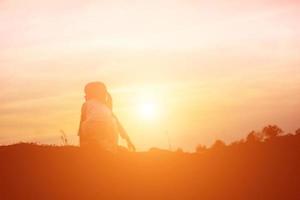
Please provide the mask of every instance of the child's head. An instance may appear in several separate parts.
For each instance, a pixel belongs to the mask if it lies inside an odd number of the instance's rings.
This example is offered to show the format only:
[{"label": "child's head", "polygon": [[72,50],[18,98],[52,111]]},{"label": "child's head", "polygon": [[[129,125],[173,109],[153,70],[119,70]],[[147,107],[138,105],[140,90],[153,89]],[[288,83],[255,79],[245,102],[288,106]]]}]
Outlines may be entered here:
[{"label": "child's head", "polygon": [[95,99],[104,102],[106,102],[107,96],[107,90],[105,84],[101,82],[91,82],[86,85],[84,90],[85,92],[85,96],[87,100],[91,99]]}]

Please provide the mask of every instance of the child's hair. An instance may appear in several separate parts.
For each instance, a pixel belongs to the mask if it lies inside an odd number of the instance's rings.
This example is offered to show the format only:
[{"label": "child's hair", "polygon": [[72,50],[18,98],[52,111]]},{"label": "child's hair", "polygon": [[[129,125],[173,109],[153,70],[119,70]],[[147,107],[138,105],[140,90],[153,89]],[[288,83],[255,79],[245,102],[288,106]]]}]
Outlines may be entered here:
[{"label": "child's hair", "polygon": [[85,91],[86,99],[96,99],[103,102],[106,102],[107,96],[107,90],[105,84],[101,82],[91,82],[86,85],[84,91]]}]

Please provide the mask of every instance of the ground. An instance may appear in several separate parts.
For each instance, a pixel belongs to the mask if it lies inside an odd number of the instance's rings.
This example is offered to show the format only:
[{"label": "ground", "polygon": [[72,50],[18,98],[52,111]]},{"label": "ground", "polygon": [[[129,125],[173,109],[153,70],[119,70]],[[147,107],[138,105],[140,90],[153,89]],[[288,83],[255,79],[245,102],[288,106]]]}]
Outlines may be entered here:
[{"label": "ground", "polygon": [[171,152],[157,149],[148,152],[138,153],[121,152],[116,154],[101,152],[96,149],[82,149],[75,147],[40,146],[32,144],[20,144],[0,147],[0,200],[21,199],[114,199],[197,199],[252,199],[287,199],[291,200],[300,198],[300,136],[284,136],[265,142],[244,143],[211,149],[198,153]]}]

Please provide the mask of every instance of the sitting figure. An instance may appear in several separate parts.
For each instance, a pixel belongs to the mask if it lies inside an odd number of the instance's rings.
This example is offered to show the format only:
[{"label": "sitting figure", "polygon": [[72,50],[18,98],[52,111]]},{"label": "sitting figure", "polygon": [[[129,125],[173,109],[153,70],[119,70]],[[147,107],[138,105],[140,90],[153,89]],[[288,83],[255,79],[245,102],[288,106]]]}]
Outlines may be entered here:
[{"label": "sitting figure", "polygon": [[135,148],[125,130],[117,118],[113,113],[112,108],[112,100],[111,96],[107,91],[106,87],[103,83],[99,82],[93,82],[86,85],[85,90],[85,102],[82,106],[81,113],[80,125],[79,129],[80,145],[81,147],[88,146],[95,146],[99,147],[104,150],[115,152],[118,148],[118,138],[119,134],[125,141],[126,139],[129,150],[135,151]]}]

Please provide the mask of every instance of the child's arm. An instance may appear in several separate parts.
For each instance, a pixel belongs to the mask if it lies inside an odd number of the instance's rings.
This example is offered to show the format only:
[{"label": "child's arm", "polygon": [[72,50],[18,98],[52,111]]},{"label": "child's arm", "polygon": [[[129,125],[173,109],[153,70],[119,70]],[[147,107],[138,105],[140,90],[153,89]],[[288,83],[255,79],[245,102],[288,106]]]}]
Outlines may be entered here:
[{"label": "child's arm", "polygon": [[128,148],[130,149],[128,150],[134,151],[136,150],[135,147],[132,142],[126,131],[116,116],[113,112],[113,102],[112,97],[109,92],[108,94],[107,92],[107,99],[106,104],[109,108],[111,111],[113,115],[113,117],[115,120],[118,131],[122,139],[126,140]]},{"label": "child's arm", "polygon": [[82,131],[82,122],[85,121],[86,117],[86,107],[85,103],[84,103],[81,108],[81,114],[79,126],[78,135],[79,137]]},{"label": "child's arm", "polygon": [[118,130],[121,137],[122,138],[125,140],[126,140],[129,150],[134,151],[136,151],[136,149],[131,140],[129,136],[124,128],[118,119],[114,114],[113,116],[115,119]]}]

